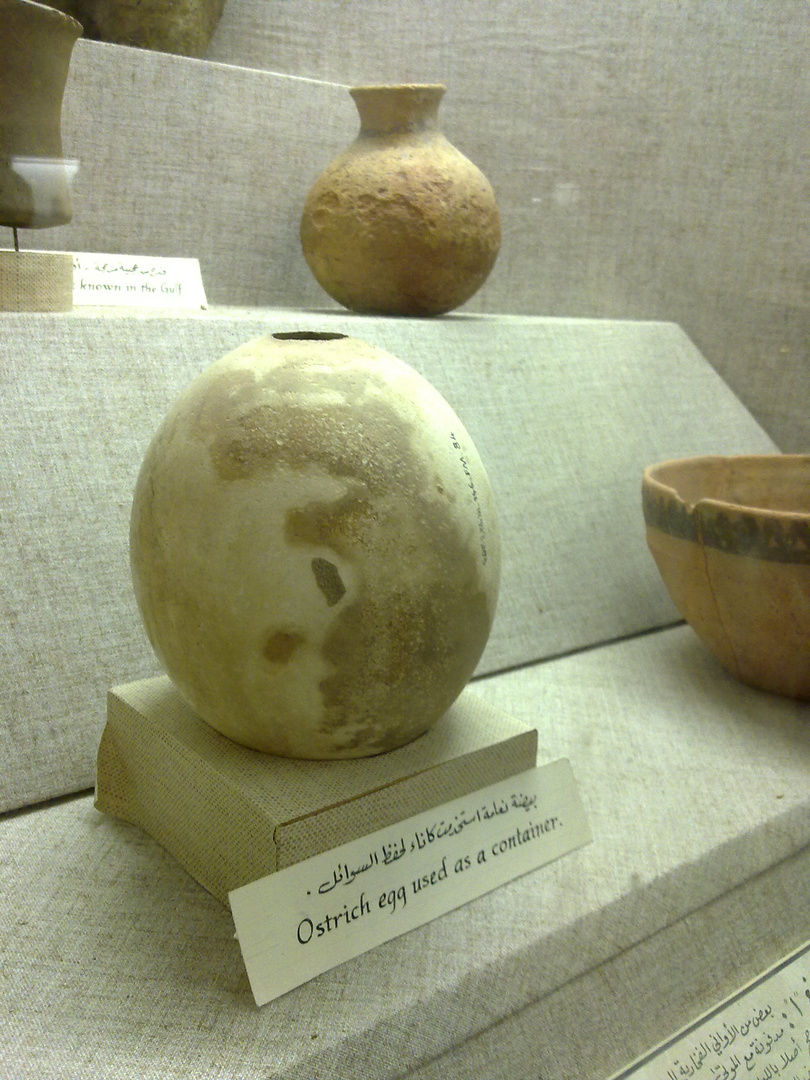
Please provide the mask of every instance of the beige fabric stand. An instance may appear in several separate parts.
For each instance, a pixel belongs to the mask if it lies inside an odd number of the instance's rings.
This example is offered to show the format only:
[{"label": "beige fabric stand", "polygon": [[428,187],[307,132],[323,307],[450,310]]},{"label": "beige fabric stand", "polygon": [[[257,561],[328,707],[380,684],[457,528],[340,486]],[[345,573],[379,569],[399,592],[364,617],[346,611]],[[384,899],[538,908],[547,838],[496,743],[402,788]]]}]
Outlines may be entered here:
[{"label": "beige fabric stand", "polygon": [[[756,692],[732,680],[677,619],[646,549],[640,505],[641,467],[652,461],[690,453],[774,450],[773,445],[679,329],[666,324],[460,316],[433,321],[364,319],[343,313],[215,310],[197,315],[96,313],[3,316],[0,320],[0,580],[0,724],[4,805],[22,807],[0,821],[0,893],[3,912],[0,1075],[22,1080],[216,1078],[353,1080],[359,1078],[601,1080],[810,937],[810,747],[808,706]],[[538,734],[539,761],[569,757],[594,834],[592,844],[330,972],[259,1010],[254,1005],[228,911],[147,834],[94,809],[92,794],[40,802],[91,785],[110,684],[157,674],[132,601],[127,562],[127,520],[135,473],[152,432],[180,387],[225,350],[258,333],[323,325],[381,344],[424,372],[456,407],[486,461],[500,510],[505,552],[502,603],[472,694]]]},{"label": "beige fabric stand", "polygon": [[71,310],[73,303],[73,256],[68,252],[14,251],[0,250],[0,311],[11,312],[62,312]]},{"label": "beige fabric stand", "polygon": [[165,676],[116,688],[108,696],[108,717],[99,748],[95,804],[98,809],[140,826],[171,852],[196,880],[225,903],[229,892],[268,874],[533,767],[536,761],[537,732],[482,703],[470,690],[465,690],[441,721],[419,739],[395,751],[367,759],[329,762],[293,761],[254,751],[233,743],[199,719]]}]

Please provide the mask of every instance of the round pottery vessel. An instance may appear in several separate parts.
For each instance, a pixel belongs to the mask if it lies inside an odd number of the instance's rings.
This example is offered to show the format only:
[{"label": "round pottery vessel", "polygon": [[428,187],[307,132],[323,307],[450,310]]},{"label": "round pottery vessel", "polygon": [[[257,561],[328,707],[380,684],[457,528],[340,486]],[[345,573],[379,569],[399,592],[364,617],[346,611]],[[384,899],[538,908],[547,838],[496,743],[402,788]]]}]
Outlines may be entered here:
[{"label": "round pottery vessel", "polygon": [[192,383],[174,405],[149,446],[136,486],[131,519],[131,561],[136,595],[149,638],[169,676],[199,716],[223,734],[254,749],[297,758],[350,758],[377,754],[410,742],[442,716],[472,676],[490,632],[499,585],[500,545],[494,501],[484,468],[461,422],[437,391],[418,373],[386,352],[354,339],[333,334],[291,333],[251,341],[216,362]]},{"label": "round pottery vessel", "polygon": [[44,228],[70,223],[72,208],[67,173],[62,159],[61,108],[73,46],[83,30],[80,24],[60,11],[29,0],[0,0],[0,224],[16,228]]},{"label": "round pottery vessel", "polygon": [[200,58],[205,54],[222,15],[226,0],[52,0],[54,6],[74,17],[82,24],[87,38],[118,44]]},{"label": "round pottery vessel", "polygon": [[463,304],[483,285],[495,262],[501,241],[500,219],[493,189],[480,170],[441,135],[436,114],[445,89],[442,85],[357,86],[350,91],[360,114],[361,128],[356,140],[326,168],[309,193],[302,215],[301,240],[304,256],[318,283],[338,302],[354,311],[419,316],[439,315]]},{"label": "round pottery vessel", "polygon": [[698,457],[665,462],[645,469],[643,480],[643,505],[648,545],[675,606],[724,666],[742,682],[761,689],[806,700],[810,699],[810,455],[766,455],[760,456]]}]

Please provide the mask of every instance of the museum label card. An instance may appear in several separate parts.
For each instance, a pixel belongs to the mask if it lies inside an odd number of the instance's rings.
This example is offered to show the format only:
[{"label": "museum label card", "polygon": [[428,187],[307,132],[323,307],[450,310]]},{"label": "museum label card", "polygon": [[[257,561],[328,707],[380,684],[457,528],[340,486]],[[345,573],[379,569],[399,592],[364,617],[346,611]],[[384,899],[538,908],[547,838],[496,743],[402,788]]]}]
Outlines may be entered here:
[{"label": "museum label card", "polygon": [[264,1004],[336,966],[464,904],[591,841],[591,833],[567,758],[527,771],[479,791],[293,865],[229,893],[239,943],[256,1003]]},{"label": "museum label card", "polygon": [[207,308],[207,303],[198,259],[82,253],[75,253],[73,257],[74,275],[73,300],[75,306],[110,306],[196,309]]},{"label": "museum label card", "polygon": [[810,942],[740,990],[740,991],[626,1070],[614,1076],[612,1080],[758,1080],[810,1080]]}]

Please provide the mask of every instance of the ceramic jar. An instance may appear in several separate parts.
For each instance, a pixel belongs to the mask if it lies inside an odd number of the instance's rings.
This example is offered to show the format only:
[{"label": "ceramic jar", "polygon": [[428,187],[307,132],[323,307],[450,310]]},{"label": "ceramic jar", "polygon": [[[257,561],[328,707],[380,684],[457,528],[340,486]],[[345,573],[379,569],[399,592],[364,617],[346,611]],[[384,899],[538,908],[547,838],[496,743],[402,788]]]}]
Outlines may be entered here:
[{"label": "ceramic jar", "polygon": [[358,86],[350,91],[360,114],[360,131],[354,142],[327,167],[308,194],[301,221],[301,240],[304,256],[317,281],[334,299],[351,310],[404,315],[439,315],[465,303],[483,285],[497,258],[501,237],[499,213],[492,187],[478,168],[445,139],[438,126],[438,107],[446,88],[440,85]]},{"label": "ceramic jar", "polygon": [[225,0],[120,0],[53,0],[54,5],[79,20],[84,27],[85,37],[97,40],[193,57],[202,57],[205,53],[224,9]]},{"label": "ceramic jar", "polygon": [[185,390],[157,432],[142,464],[133,502],[130,550],[136,597],[150,639],[168,675],[198,715],[225,736],[258,750],[295,758],[355,758],[392,750],[424,732],[445,713],[473,674],[490,632],[499,585],[500,545],[494,501],[484,467],[459,418],[437,391],[415,370],[383,350],[339,334],[290,331],[249,342],[216,362]]},{"label": "ceramic jar", "polygon": [[0,186],[0,224],[17,228],[43,228],[65,224],[72,219],[72,207],[65,166],[62,159],[61,108],[73,47],[82,30],[80,24],[60,11],[29,0],[0,0]]}]

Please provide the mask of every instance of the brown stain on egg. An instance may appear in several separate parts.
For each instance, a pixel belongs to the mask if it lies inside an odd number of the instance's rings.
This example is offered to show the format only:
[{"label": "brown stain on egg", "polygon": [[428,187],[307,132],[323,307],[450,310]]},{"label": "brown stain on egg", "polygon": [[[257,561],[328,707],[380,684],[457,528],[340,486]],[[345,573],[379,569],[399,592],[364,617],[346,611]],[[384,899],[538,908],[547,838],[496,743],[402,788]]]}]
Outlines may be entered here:
[{"label": "brown stain on egg", "polygon": [[335,564],[322,558],[312,558],[311,566],[316,583],[323,594],[329,607],[333,607],[342,599],[346,592],[346,587]]},{"label": "brown stain on egg", "polygon": [[[485,594],[451,584],[426,589],[420,596],[395,589],[357,601],[346,609],[322,650],[335,671],[320,683],[326,710],[322,729],[332,734],[343,751],[363,746],[372,752],[383,752],[403,744],[425,730],[447,710],[466,684],[485,646],[492,623]],[[345,738],[341,738],[341,728],[347,728]]]},{"label": "brown stain on egg", "polygon": [[[316,557],[311,564],[316,584],[336,614],[321,648],[332,672],[320,684],[324,711],[320,727],[343,755],[382,752],[403,744],[426,730],[447,710],[469,680],[489,636],[493,613],[481,580],[478,553],[447,509],[453,498],[418,449],[420,430],[380,395],[367,392],[387,385],[385,378],[365,370],[331,367],[323,354],[282,360],[266,374],[235,369],[210,388],[195,421],[219,479],[236,482],[284,467],[304,472],[315,467],[345,482],[347,492],[336,500],[307,502],[286,512],[285,540],[293,546],[331,549],[354,566],[357,576],[350,603],[344,602],[346,588],[335,563]],[[304,641],[300,634],[278,629],[268,637],[262,652],[271,663],[286,664]]]},{"label": "brown stain on egg", "polygon": [[[213,467],[222,480],[244,479],[282,464],[298,469],[317,464],[334,476],[359,478],[372,490],[379,487],[380,473],[387,477],[398,461],[389,455],[396,453],[402,421],[395,411],[386,407],[376,398],[363,399],[370,388],[384,389],[385,381],[374,374],[343,369],[329,371],[318,365],[292,360],[275,367],[266,381],[272,392],[264,393],[264,384],[249,371],[230,372],[206,397],[197,420],[197,429],[208,447]],[[372,447],[383,442],[388,455],[384,464],[374,460]],[[321,405],[317,401],[330,392],[338,400]]]},{"label": "brown stain on egg", "polygon": [[[368,549],[373,529],[379,518],[363,488],[359,485],[354,485],[352,490],[344,496],[332,502],[310,504],[304,508],[293,508],[287,512],[285,526],[285,537],[290,544],[334,547],[347,556],[354,548]],[[335,541],[339,538],[341,542],[338,548]]]},{"label": "brown stain on egg", "polygon": [[299,646],[303,644],[305,639],[300,633],[281,630],[275,630],[268,638],[262,651],[265,658],[272,663],[283,664],[288,663]]},{"label": "brown stain on egg", "polygon": [[[321,650],[334,671],[321,684],[324,706],[323,732],[330,734],[345,752],[361,746],[372,752],[384,752],[420,734],[445,712],[469,679],[488,639],[492,618],[489,601],[480,583],[477,556],[447,512],[446,498],[437,497],[402,420],[380,402],[373,403],[379,431],[387,433],[386,454],[355,470],[355,485],[342,499],[313,503],[288,511],[284,536],[293,545],[330,547],[349,560],[361,554],[363,577],[353,602],[341,610]],[[410,582],[390,568],[406,566],[413,561],[413,576]],[[350,451],[341,464],[352,460]]]}]

